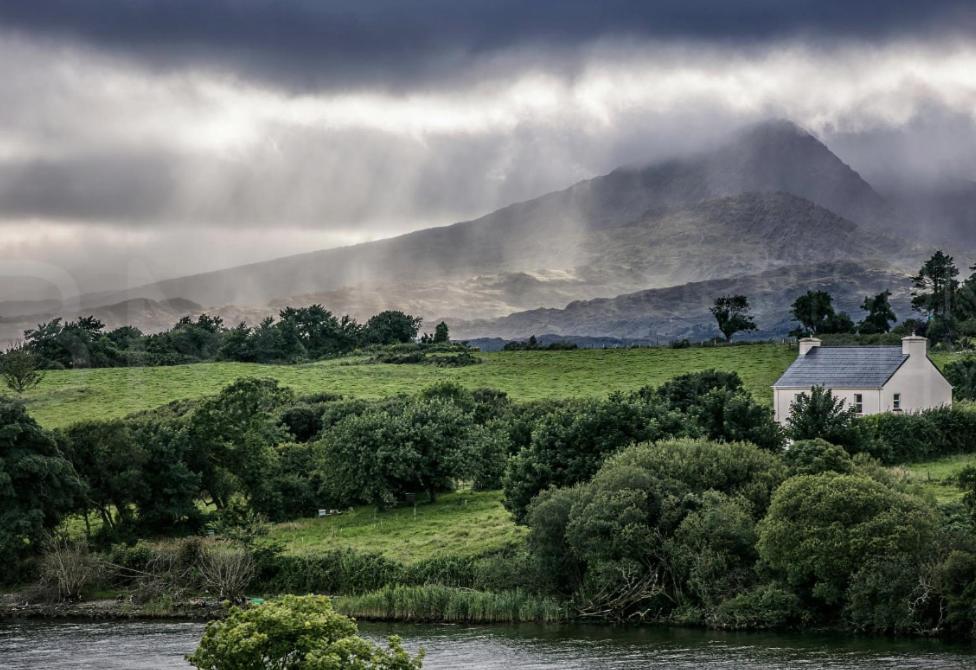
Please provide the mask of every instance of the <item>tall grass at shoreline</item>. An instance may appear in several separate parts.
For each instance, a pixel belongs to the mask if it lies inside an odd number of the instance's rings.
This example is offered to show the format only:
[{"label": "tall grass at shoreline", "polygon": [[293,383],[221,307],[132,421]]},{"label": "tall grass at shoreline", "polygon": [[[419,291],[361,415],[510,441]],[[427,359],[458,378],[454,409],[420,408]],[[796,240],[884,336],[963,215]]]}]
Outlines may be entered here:
[{"label": "tall grass at shoreline", "polygon": [[496,593],[435,585],[420,586],[390,586],[363,595],[341,596],[334,599],[334,608],[343,614],[367,620],[418,622],[484,623],[515,623],[526,622],[549,623],[564,621],[568,618],[566,607],[553,598],[536,596],[520,591],[512,591]]}]

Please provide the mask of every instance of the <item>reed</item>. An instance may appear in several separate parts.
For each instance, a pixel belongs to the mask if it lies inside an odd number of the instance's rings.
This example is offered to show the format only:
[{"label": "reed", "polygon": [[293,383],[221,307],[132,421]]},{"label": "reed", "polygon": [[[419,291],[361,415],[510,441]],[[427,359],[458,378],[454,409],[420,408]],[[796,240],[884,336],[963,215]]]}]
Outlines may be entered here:
[{"label": "reed", "polygon": [[436,585],[421,586],[389,586],[363,595],[341,596],[334,599],[334,609],[344,614],[367,620],[425,622],[479,623],[561,622],[567,620],[567,607],[553,598],[536,596],[520,591],[490,592]]}]

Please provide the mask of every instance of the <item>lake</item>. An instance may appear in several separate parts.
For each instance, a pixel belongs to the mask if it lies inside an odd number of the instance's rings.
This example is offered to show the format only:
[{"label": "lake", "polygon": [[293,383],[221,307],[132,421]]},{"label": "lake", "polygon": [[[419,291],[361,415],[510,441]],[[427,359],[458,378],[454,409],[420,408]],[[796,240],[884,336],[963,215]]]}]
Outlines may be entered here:
[{"label": "lake", "polygon": [[[427,651],[425,670],[472,668],[495,670],[670,669],[715,668],[746,670],[881,668],[941,669],[976,668],[976,649],[968,645],[953,645],[935,641],[855,638],[823,634],[808,635],[731,633],[657,627],[623,628],[604,626],[481,626],[386,624],[362,624],[362,633],[377,640],[396,632],[412,651],[422,645]],[[0,668],[11,670],[43,668],[47,670],[118,669],[128,670],[190,668],[182,657],[194,649],[203,629],[203,624],[162,622],[82,622],[0,621]]]}]

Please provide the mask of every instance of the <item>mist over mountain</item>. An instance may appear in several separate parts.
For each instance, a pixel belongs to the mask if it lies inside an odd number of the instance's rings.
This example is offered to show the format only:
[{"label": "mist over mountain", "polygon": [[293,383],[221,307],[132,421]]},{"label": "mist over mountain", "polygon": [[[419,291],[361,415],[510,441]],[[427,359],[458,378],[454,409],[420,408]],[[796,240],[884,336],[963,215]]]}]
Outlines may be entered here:
[{"label": "mist over mountain", "polygon": [[636,339],[660,343],[686,338],[696,342],[719,336],[709,309],[717,295],[742,294],[749,296],[758,328],[755,332],[739,335],[740,339],[764,339],[783,336],[794,327],[789,314],[792,300],[809,290],[831,292],[837,311],[848,311],[856,320],[862,316],[859,309],[864,297],[886,290],[892,290],[891,303],[900,320],[911,315],[911,283],[907,276],[878,268],[871,268],[851,262],[785,267],[753,275],[688,283],[680,286],[642,291],[615,297],[574,302],[561,309],[540,309],[521,312],[497,319],[471,322],[457,321],[450,323],[453,336],[460,339],[482,337],[485,332],[507,339],[524,339],[534,334],[544,334]]},{"label": "mist over mountain", "polygon": [[[431,320],[445,318],[457,324],[459,337],[520,336],[541,332],[614,337],[692,337],[710,330],[706,304],[720,293],[734,290],[747,294],[766,315],[785,314],[786,300],[802,286],[830,282],[843,301],[855,301],[855,293],[896,287],[928,251],[929,241],[912,234],[911,212],[884,197],[810,133],[787,121],[769,121],[749,128],[715,148],[685,158],[623,168],[534,199],[505,207],[478,219],[354,246],[320,251],[160,282],[133,290],[81,296],[77,313],[95,312],[113,326],[121,315],[149,330],[171,326],[171,306],[185,300],[232,322],[243,319],[253,323],[284,305],[320,302],[334,311],[364,318],[382,309],[400,308]],[[34,317],[20,304],[15,318],[0,324],[0,336]],[[781,334],[790,328],[777,321],[762,333]],[[680,297],[691,303],[682,311]],[[617,297],[618,302],[595,301]]]}]

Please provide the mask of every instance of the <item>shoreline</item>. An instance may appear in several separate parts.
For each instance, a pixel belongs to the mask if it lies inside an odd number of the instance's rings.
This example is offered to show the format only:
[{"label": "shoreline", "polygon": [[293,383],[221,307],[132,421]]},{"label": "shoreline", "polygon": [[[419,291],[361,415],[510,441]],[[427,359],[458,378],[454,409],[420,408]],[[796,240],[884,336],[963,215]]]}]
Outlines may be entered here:
[{"label": "shoreline", "polygon": [[0,620],[34,619],[90,621],[151,620],[163,620],[193,622],[207,622],[222,617],[227,610],[222,602],[200,598],[179,602],[167,607],[161,607],[157,604],[149,603],[139,605],[119,599],[100,599],[62,603],[42,603],[18,601],[14,597],[6,596],[0,599]]}]

